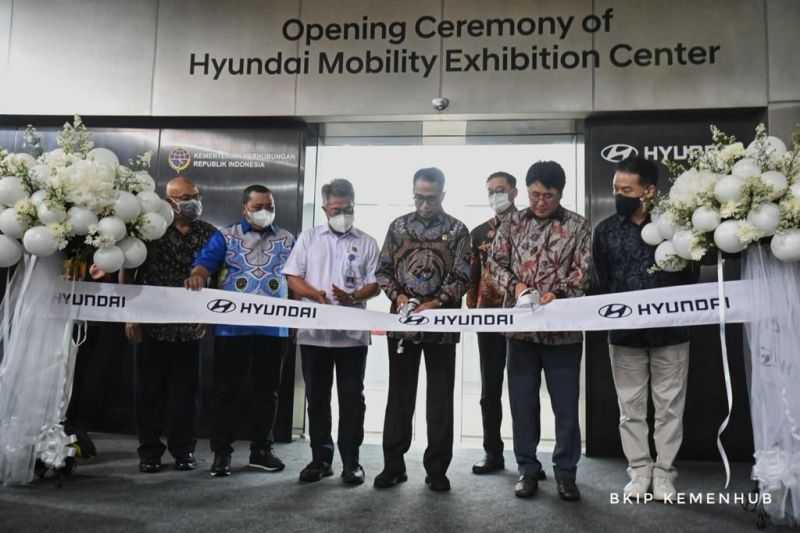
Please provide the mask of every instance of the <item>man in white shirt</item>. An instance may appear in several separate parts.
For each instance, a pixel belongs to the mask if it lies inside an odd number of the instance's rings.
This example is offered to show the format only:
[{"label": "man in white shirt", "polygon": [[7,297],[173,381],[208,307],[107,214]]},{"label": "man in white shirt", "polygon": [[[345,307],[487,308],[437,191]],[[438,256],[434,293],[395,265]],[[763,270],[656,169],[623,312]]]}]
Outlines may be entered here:
[{"label": "man in white shirt", "polygon": [[[312,453],[312,460],[300,473],[300,482],[314,482],[331,475],[334,449],[331,433],[331,411],[330,404],[334,367],[336,371],[339,411],[338,445],[343,465],[342,477],[345,484],[356,485],[364,482],[364,472],[359,462],[359,448],[363,440],[365,404],[363,392],[367,350],[371,339],[368,331],[300,330],[298,334],[307,399]],[[379,290],[375,275],[380,250],[375,239],[354,227],[354,191],[351,183],[344,179],[337,179],[322,187],[323,209],[327,217],[327,224],[304,231],[299,237],[283,270],[294,297],[320,303],[365,308],[367,300],[378,294]]]}]

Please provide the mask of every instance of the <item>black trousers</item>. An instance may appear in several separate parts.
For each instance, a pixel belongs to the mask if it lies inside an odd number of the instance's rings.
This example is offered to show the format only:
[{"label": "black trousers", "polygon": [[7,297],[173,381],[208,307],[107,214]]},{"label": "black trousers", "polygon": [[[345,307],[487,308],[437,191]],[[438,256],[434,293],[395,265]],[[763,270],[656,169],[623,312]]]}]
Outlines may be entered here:
[{"label": "black trousers", "polygon": [[161,440],[164,429],[165,414],[167,422],[167,446],[171,454],[176,457],[194,451],[196,441],[194,427],[196,396],[198,384],[199,356],[199,341],[179,342],[160,341],[146,337],[137,354],[136,408],[137,430],[140,445],[138,450],[141,460],[159,460],[166,448]]},{"label": "black trousers", "polygon": [[398,339],[389,338],[388,342],[389,350],[389,391],[384,423],[383,444],[385,468],[394,471],[405,471],[404,455],[409,449],[412,438],[412,423],[415,407],[419,368],[421,357],[424,352],[427,378],[427,399],[426,414],[428,445],[424,455],[424,467],[429,475],[445,475],[452,458],[454,424],[453,413],[453,401],[455,370],[455,344],[413,343],[405,340],[403,354],[397,354]]},{"label": "black trousers", "polygon": [[120,323],[87,322],[86,340],[79,348],[76,359],[70,403],[67,410],[65,423],[70,431],[86,431],[102,423],[104,399],[112,361],[119,361],[110,352],[120,345],[119,339],[123,336]]},{"label": "black trousers", "polygon": [[363,393],[367,351],[367,346],[335,348],[301,345],[302,368],[308,404],[309,429],[313,461],[331,464],[333,460],[334,447],[331,435],[332,418],[331,413],[331,392],[335,367],[339,408],[339,421],[337,442],[343,465],[347,467],[354,467],[359,464],[359,449],[364,437],[364,418],[366,407]]},{"label": "black trousers", "polygon": [[501,435],[502,411],[502,396],[504,375],[506,364],[507,341],[504,335],[493,332],[477,333],[480,358],[481,384],[481,397],[480,401],[483,427],[483,446],[487,456],[498,459],[502,459],[504,445]]},{"label": "black trousers", "polygon": [[[251,450],[269,449],[273,441],[273,432],[278,402],[278,392],[283,363],[287,346],[287,338],[255,335],[217,336],[215,340],[214,369],[214,416],[211,440],[211,448],[213,452],[232,453],[235,432],[240,413],[239,406],[240,392],[244,392],[248,400],[243,408],[251,443]],[[250,390],[241,391],[250,377]]]}]

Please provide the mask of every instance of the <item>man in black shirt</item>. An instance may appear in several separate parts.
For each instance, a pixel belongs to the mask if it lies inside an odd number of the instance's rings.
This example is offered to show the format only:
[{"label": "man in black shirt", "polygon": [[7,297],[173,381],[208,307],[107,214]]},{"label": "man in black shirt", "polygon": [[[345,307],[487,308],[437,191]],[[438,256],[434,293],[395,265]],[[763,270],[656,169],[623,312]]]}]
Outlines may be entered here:
[{"label": "man in black shirt", "polygon": [[[126,336],[133,342],[143,341],[137,356],[137,378],[136,395],[137,429],[139,440],[140,472],[153,473],[162,470],[161,457],[166,448],[162,442],[164,410],[168,416],[167,447],[175,459],[175,468],[180,471],[193,470],[196,466],[194,428],[195,405],[199,367],[199,342],[206,334],[206,326],[202,324],[126,324]],[[195,256],[216,230],[214,226],[199,219],[202,213],[202,205],[198,188],[188,178],[176,177],[166,184],[166,196],[176,216],[162,238],[147,243],[147,259],[134,273],[134,282],[152,286],[181,287],[189,273]]]},{"label": "man in black shirt", "polygon": [[[631,480],[624,488],[624,494],[633,497],[642,497],[652,489],[654,499],[663,500],[675,492],[673,481],[677,474],[672,464],[682,443],[684,410],[689,361],[689,332],[687,327],[609,331],[609,340],[612,372],[620,406],[620,434]],[[689,267],[680,272],[650,271],[655,262],[655,247],[644,242],[640,231],[650,221],[649,206],[656,193],[658,170],[655,163],[639,157],[631,157],[618,164],[613,179],[616,213],[598,224],[593,238],[594,282],[596,291],[614,293],[693,283],[697,281],[698,267]],[[655,410],[654,438],[657,455],[655,463],[651,457],[648,439],[647,407],[649,383]]]}]

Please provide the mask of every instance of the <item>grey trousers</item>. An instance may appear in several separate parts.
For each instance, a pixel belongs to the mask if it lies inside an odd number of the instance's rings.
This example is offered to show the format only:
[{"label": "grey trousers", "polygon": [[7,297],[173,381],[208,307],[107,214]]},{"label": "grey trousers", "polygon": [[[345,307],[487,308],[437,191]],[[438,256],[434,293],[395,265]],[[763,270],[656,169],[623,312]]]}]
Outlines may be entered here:
[{"label": "grey trousers", "polygon": [[[689,342],[680,344],[655,348],[634,348],[610,344],[611,367],[618,398],[620,413],[620,433],[623,450],[628,461],[632,476],[639,472],[647,476],[653,468],[655,475],[675,475],[673,464],[681,445],[683,436],[683,419],[689,362]],[[648,442],[649,429],[646,417],[647,413],[648,384],[650,382],[655,413],[654,438],[657,456],[654,464]]]}]

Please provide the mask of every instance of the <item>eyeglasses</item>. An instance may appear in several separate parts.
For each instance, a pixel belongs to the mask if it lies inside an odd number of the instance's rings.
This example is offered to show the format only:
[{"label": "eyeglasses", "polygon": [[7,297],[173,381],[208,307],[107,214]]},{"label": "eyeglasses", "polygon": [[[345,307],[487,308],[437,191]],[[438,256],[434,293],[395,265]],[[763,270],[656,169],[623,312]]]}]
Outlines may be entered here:
[{"label": "eyeglasses", "polygon": [[340,208],[333,208],[327,207],[325,208],[327,212],[330,216],[336,216],[340,214],[350,215],[354,214],[354,207],[351,203],[351,205]]},{"label": "eyeglasses", "polygon": [[429,205],[434,205],[438,204],[441,200],[441,194],[431,195],[425,195],[414,193],[414,200],[415,204],[421,205],[426,203]]},{"label": "eyeglasses", "polygon": [[202,200],[202,197],[198,194],[185,194],[180,196],[169,196],[168,198],[176,202],[188,201],[193,200]]},{"label": "eyeglasses", "polygon": [[543,193],[533,192],[528,194],[529,200],[535,204],[541,201],[548,203],[552,202],[555,199],[557,195],[553,193]]}]

